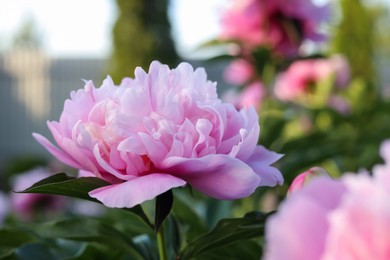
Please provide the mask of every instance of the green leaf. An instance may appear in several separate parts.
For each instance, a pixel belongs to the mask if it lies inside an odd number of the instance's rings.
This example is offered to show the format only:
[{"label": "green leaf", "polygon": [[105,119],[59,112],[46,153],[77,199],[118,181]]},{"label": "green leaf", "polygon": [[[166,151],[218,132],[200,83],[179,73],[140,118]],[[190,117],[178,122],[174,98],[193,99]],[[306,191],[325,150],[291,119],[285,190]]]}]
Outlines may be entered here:
[{"label": "green leaf", "polygon": [[50,250],[47,246],[41,243],[31,243],[23,246],[19,248],[14,251],[13,256],[20,260],[40,259],[41,260],[55,260],[56,258],[55,256]]},{"label": "green leaf", "polygon": [[124,252],[127,254],[132,256],[132,259],[143,259],[138,249],[130,237],[109,225],[106,224],[97,219],[89,218],[72,218],[69,219],[45,223],[37,227],[37,231],[40,236],[47,238],[59,238],[77,241],[90,242],[96,242]]},{"label": "green leaf", "polygon": [[223,219],[219,221],[215,228],[208,233],[189,243],[186,248],[182,251],[180,259],[190,259],[203,253],[222,246],[225,246],[239,242],[243,240],[262,236],[264,232],[264,227],[265,221],[269,214],[264,214],[260,213],[256,214],[247,214],[244,218]]},{"label": "green leaf", "polygon": [[9,247],[7,248],[17,247],[25,243],[33,241],[35,239],[32,235],[27,232],[22,230],[10,229],[1,229],[0,232],[0,247]]},{"label": "green leaf", "polygon": [[[39,193],[48,194],[61,195],[78,198],[95,202],[100,203],[101,202],[89,196],[88,193],[93,190],[101,187],[110,185],[111,184],[99,178],[93,177],[84,177],[78,178],[70,177],[63,173],[60,173],[44,179],[36,183],[29,188],[23,191],[17,191],[20,193]],[[153,227],[148,218],[142,209],[140,205],[138,205],[132,208],[125,208],[125,210],[131,211],[137,215],[148,224],[151,228]]]},{"label": "green leaf", "polygon": [[261,259],[262,253],[262,247],[258,242],[250,240],[244,240],[235,244],[232,244],[226,247],[218,247],[201,254],[194,258],[194,260],[201,260],[205,259],[209,260],[232,259]]},{"label": "green leaf", "polygon": [[63,173],[60,173],[44,179],[36,183],[29,188],[23,191],[17,191],[20,193],[39,193],[48,194],[61,195],[83,199],[98,202],[100,202],[95,199],[90,197],[88,194],[90,191],[111,184],[99,178],[93,177],[84,177],[78,178],[70,177]]},{"label": "green leaf", "polygon": [[180,226],[184,228],[185,232],[184,234],[187,240],[192,240],[199,236],[207,231],[206,226],[203,220],[194,209],[196,204],[191,198],[187,197],[182,197],[183,194],[176,190],[175,195],[175,202],[173,205],[172,213],[180,224]]},{"label": "green leaf", "polygon": [[172,190],[168,190],[162,194],[158,195],[156,199],[155,214],[155,232],[157,233],[161,225],[170,212],[172,208],[173,200],[173,195]]}]

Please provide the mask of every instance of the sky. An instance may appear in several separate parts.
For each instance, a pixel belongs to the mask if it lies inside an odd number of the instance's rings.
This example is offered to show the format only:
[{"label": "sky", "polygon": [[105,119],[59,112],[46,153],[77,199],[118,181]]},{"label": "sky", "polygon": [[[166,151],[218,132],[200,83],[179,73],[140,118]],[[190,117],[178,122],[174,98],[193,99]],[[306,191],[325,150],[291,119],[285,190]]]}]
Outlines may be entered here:
[{"label": "sky", "polygon": [[[40,0],[0,0],[0,44],[0,50],[7,50],[14,34],[29,17],[33,19],[43,40],[43,45],[47,54],[64,57],[77,56],[107,57],[111,51],[111,31],[117,15],[115,0],[72,0],[62,1]],[[218,32],[218,14],[228,0],[172,0],[169,12],[173,29],[172,33],[177,44],[178,51],[184,56],[188,55],[200,44],[216,36]]]}]

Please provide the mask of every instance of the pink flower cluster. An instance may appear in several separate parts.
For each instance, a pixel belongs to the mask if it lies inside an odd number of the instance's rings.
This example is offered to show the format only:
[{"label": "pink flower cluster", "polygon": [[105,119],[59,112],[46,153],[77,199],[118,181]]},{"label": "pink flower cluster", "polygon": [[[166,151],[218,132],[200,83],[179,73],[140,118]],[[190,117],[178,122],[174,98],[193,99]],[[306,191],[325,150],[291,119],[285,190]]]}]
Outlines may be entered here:
[{"label": "pink flower cluster", "polygon": [[221,26],[222,27],[221,38],[231,40],[238,40],[244,45],[250,48],[260,45],[264,45],[285,55],[295,55],[303,41],[307,39],[315,41],[320,41],[325,39],[324,35],[318,32],[318,26],[329,18],[329,10],[328,6],[319,6],[315,4],[310,0],[235,0],[230,8],[226,10],[223,16]]},{"label": "pink flower cluster", "polygon": [[73,167],[90,172],[95,176],[112,184],[92,191],[90,195],[109,207],[132,207],[173,188],[189,184],[194,188],[212,197],[220,199],[235,199],[249,196],[258,186],[272,186],[283,183],[283,179],[279,171],[270,165],[278,160],[281,156],[258,145],[259,131],[258,116],[253,108],[245,108],[237,111],[232,104],[222,103],[216,92],[216,84],[208,81],[205,71],[201,68],[195,70],[188,63],[182,63],[175,69],[170,70],[167,66],[153,61],[147,73],[140,68],[135,69],[135,78],[124,78],[119,86],[115,86],[110,77],[105,80],[100,88],[96,88],[91,81],[87,81],[84,88],[71,93],[71,99],[67,100],[59,121],[47,122],[58,148],[41,135],[34,134],[35,138],[59,160]]},{"label": "pink flower cluster", "polygon": [[372,259],[381,260],[390,259],[390,154],[390,139],[382,144],[380,152],[385,161],[385,165],[378,165],[373,168],[373,177],[366,172],[362,172],[358,174],[347,174],[338,181],[325,177],[316,178],[301,190],[293,192],[281,206],[279,211],[268,222],[266,228],[267,247],[265,259],[275,260],[282,259],[298,259],[305,260],[318,259],[322,260],[341,259]]},{"label": "pink flower cluster", "polygon": [[274,91],[277,98],[284,101],[293,101],[316,91],[315,88],[319,82],[333,76],[335,85],[342,88],[342,87],[346,86],[349,80],[349,67],[348,63],[344,57],[336,55],[326,59],[318,59],[300,60],[291,64],[285,72],[281,73],[276,82]]}]

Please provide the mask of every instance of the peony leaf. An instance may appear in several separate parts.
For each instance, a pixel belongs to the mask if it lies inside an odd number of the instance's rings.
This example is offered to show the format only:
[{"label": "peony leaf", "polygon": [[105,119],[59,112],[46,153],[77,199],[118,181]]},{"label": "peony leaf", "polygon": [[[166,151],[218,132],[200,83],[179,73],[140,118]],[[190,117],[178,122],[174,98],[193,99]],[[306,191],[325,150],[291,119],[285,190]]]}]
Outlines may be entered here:
[{"label": "peony leaf", "polygon": [[16,247],[28,242],[35,240],[35,239],[32,235],[25,231],[16,229],[1,229],[0,232],[0,243],[0,248],[8,247],[6,248]]},{"label": "peony leaf", "polygon": [[248,240],[244,240],[237,243],[229,245],[227,248],[222,246],[223,247],[217,247],[203,253],[196,257],[190,259],[197,260],[201,260],[206,259],[210,260],[229,259],[262,259],[262,247],[259,241]]},{"label": "peony leaf", "polygon": [[[99,178],[93,177],[84,177],[76,178],[68,176],[64,173],[60,173],[44,179],[34,184],[30,187],[23,191],[16,191],[19,193],[41,193],[46,194],[61,195],[71,197],[78,198],[95,202],[100,203],[101,202],[89,196],[88,193],[92,190],[111,184]],[[139,216],[143,220],[151,227],[153,227],[148,218],[142,209],[140,205],[138,205],[132,208],[124,208],[124,209],[132,212]]]},{"label": "peony leaf", "polygon": [[195,210],[196,206],[196,202],[189,197],[179,196],[184,194],[182,194],[177,191],[175,193],[175,202],[173,205],[172,211],[174,216],[180,224],[186,231],[184,235],[186,240],[192,240],[201,235],[207,232],[207,229],[203,219]]},{"label": "peony leaf", "polygon": [[96,199],[89,197],[88,192],[94,189],[105,186],[110,185],[109,183],[101,179],[93,177],[86,177],[76,178],[67,176],[65,173],[60,173],[44,179],[34,184],[29,188],[23,191],[18,191],[18,193],[41,193],[46,194],[61,195],[83,199],[98,202]]},{"label": "peony leaf", "polygon": [[169,190],[161,194],[156,198],[155,215],[155,232],[157,233],[161,225],[170,212],[172,208],[173,202],[173,195],[172,190]]},{"label": "peony leaf", "polygon": [[133,257],[130,259],[143,259],[139,250],[130,237],[109,225],[102,222],[98,219],[88,218],[72,218],[64,220],[50,222],[39,225],[38,232],[41,237],[58,239],[59,238],[76,241],[91,242],[107,246],[110,248],[122,251]]},{"label": "peony leaf", "polygon": [[264,232],[265,221],[269,214],[257,213],[249,213],[245,217],[241,218],[224,219],[220,220],[213,230],[189,243],[185,249],[181,253],[180,259],[190,259],[201,254],[220,247],[236,243],[256,237],[262,237]]}]

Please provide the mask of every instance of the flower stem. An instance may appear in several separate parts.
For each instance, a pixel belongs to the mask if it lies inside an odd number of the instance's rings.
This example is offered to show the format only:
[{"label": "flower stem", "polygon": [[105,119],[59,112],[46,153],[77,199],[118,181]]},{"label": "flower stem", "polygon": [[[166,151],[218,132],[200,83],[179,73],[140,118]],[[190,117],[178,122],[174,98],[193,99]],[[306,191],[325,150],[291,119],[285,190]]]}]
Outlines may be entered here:
[{"label": "flower stem", "polygon": [[165,239],[163,229],[163,227],[162,224],[157,233],[157,241],[159,254],[160,260],[167,260],[167,253],[165,243]]}]

